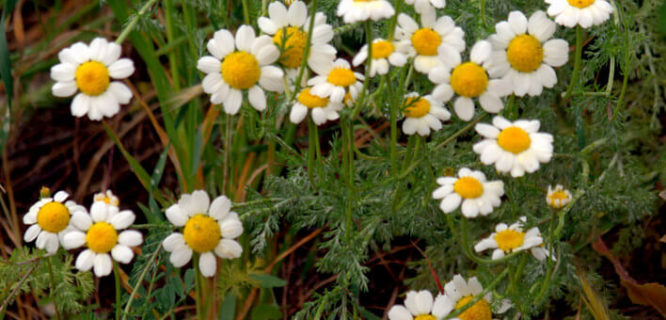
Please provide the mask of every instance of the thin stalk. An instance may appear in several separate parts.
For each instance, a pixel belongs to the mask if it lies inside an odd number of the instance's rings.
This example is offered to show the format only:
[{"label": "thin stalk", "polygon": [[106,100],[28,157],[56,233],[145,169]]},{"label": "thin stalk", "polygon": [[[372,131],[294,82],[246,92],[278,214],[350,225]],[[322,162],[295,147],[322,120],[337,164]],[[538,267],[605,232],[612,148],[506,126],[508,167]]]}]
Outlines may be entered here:
[{"label": "thin stalk", "polygon": [[231,195],[229,190],[233,190],[231,180],[232,180],[231,167],[231,157],[232,139],[231,134],[232,126],[231,122],[232,120],[232,116],[226,113],[225,120],[224,148],[224,159],[225,157],[223,172],[223,190],[224,194]]},{"label": "thin stalk", "polygon": [[114,284],[115,282],[115,318],[116,320],[120,320],[121,312],[121,292],[122,288],[120,284],[120,273],[117,261],[113,260]]},{"label": "thin stalk", "polygon": [[[46,259],[49,271],[50,284],[50,288],[52,295],[55,291],[55,283],[53,270],[52,266],[51,261],[52,256]],[[56,317],[57,320],[61,319],[60,316],[57,305],[54,304],[55,313]]]},{"label": "thin stalk", "polygon": [[248,0],[242,0],[243,13],[244,19],[244,24],[248,25],[252,25],[250,24],[249,7],[247,1]]},{"label": "thin stalk", "polygon": [[[166,32],[168,43],[172,43],[174,40],[174,34],[173,13],[172,15],[173,5],[172,0],[165,0],[164,5],[166,24]],[[177,64],[178,59],[176,59],[176,51],[169,51],[169,62],[174,90],[177,92],[180,88],[179,74]]]},{"label": "thin stalk", "polygon": [[195,295],[196,309],[197,319],[202,319],[202,300],[201,302],[202,296],[202,288],[200,271],[199,266],[199,258],[198,254],[194,254],[193,259],[193,264],[195,280]]},{"label": "thin stalk", "polygon": [[578,81],[581,66],[583,41],[582,28],[580,25],[577,25],[576,30],[576,45],[574,61],[574,69],[572,75],[572,77],[566,92],[563,98],[564,103],[566,104],[570,98],[572,94],[574,87]]},{"label": "thin stalk", "polygon": [[364,105],[370,80],[370,71],[372,67],[372,45],[373,41],[372,28],[372,24],[369,20],[364,23],[366,37],[368,56],[365,62],[365,71],[363,85],[361,92],[351,115],[351,118],[354,119],[358,114],[360,110]]},{"label": "thin stalk", "polygon": [[397,18],[400,13],[400,6],[404,0],[395,0],[394,3],[395,14],[391,17],[390,23],[388,25],[389,30],[388,31],[388,41],[392,41],[394,39],[395,31],[397,23]]},{"label": "thin stalk", "polygon": [[509,294],[513,292],[515,288],[517,283],[521,276],[527,259],[527,255],[525,254],[524,254],[521,259],[517,269],[516,268],[516,272],[512,274],[512,278],[509,287],[507,291]]},{"label": "thin stalk", "polygon": [[308,170],[308,176],[311,184],[313,188],[317,186],[316,185],[314,177],[315,167],[315,131],[317,130],[316,126],[310,116],[308,118],[309,138],[308,153],[307,157],[308,161],[307,172]]},{"label": "thin stalk", "polygon": [[[135,295],[136,295],[141,284],[147,273],[150,266],[150,262],[144,269],[141,273],[131,293],[127,303],[124,310],[122,320],[125,320],[126,318]],[[152,255],[149,261],[154,261],[154,260],[157,256],[161,250],[161,244],[155,251]]]},{"label": "thin stalk", "polygon": [[398,90],[398,92],[395,96],[390,106],[390,128],[391,142],[389,146],[390,157],[391,165],[391,170],[392,176],[396,175],[398,170],[397,163],[397,139],[398,133],[397,122],[399,114],[400,109],[400,105],[403,99],[402,94],[402,89],[404,85],[404,81],[406,80],[405,72],[409,69],[411,70],[411,66],[404,68],[400,75]]},{"label": "thin stalk", "polygon": [[486,114],[482,114],[476,119],[465,126],[450,136],[445,140],[436,146],[434,149],[439,149],[445,146],[450,143],[458,137],[475,126],[476,124],[485,118]]},{"label": "thin stalk", "polygon": [[310,52],[312,37],[314,26],[317,4],[317,0],[312,0],[310,4],[311,8],[310,15],[310,19],[307,34],[306,43],[304,49],[301,65],[294,86],[295,86],[292,97],[291,95],[288,100],[291,101],[296,97],[296,93],[300,92],[301,81],[305,71],[307,67],[307,62]]},{"label": "thin stalk", "polygon": [[132,19],[123,30],[116,40],[115,43],[120,44],[124,41],[129,34],[135,27],[140,17],[157,1],[155,0],[149,0],[139,11]]}]

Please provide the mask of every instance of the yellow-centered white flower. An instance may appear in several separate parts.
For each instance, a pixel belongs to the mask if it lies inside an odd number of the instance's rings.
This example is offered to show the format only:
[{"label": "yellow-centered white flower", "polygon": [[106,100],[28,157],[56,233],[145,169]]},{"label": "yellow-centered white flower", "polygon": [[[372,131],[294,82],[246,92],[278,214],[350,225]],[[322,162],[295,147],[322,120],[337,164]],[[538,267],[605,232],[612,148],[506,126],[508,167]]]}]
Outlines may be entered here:
[{"label": "yellow-centered white flower", "polygon": [[71,104],[71,112],[73,116],[80,117],[87,115],[90,120],[100,120],[104,117],[112,117],[120,111],[120,104],[127,104],[131,100],[132,92],[123,82],[111,80],[121,80],[129,77],[135,70],[132,60],[126,58],[120,59],[121,49],[120,45],[110,42],[103,38],[96,38],[88,45],[78,42],[60,51],[58,55],[60,63],[53,66],[50,73],[52,79],[56,81],[52,88],[53,95],[59,97],[69,97],[76,94]]},{"label": "yellow-centered white flower", "polygon": [[454,109],[457,115],[461,120],[468,121],[473,118],[475,110],[474,99],[478,99],[480,105],[486,112],[497,113],[504,108],[501,98],[511,92],[511,89],[506,81],[489,77],[486,66],[491,54],[491,44],[487,41],[478,41],[472,48],[469,61],[462,63],[459,53],[451,53],[450,61],[453,67],[443,65],[433,68],[428,74],[429,79],[436,85],[432,94],[439,101],[448,102],[454,95],[458,96],[454,103]]},{"label": "yellow-centered white flower", "polygon": [[572,200],[572,196],[571,192],[563,187],[562,185],[558,184],[554,189],[549,184],[546,199],[547,204],[553,208],[560,209],[567,205]]},{"label": "yellow-centered white flower", "polygon": [[468,168],[461,168],[456,176],[439,177],[436,182],[441,186],[433,192],[433,199],[441,199],[440,208],[444,213],[449,213],[454,211],[462,204],[461,213],[468,218],[473,218],[479,215],[485,216],[491,213],[495,207],[499,207],[501,203],[501,198],[504,193],[504,185],[501,180],[491,181],[487,181],[486,176],[480,171],[473,171]]},{"label": "yellow-centered white flower", "polygon": [[435,8],[440,9],[444,8],[446,4],[446,0],[405,0],[405,3],[409,4],[414,6],[414,8],[417,13],[421,13]]},{"label": "yellow-centered white flower", "polygon": [[307,115],[310,109],[312,119],[317,126],[321,125],[329,121],[336,120],[340,117],[338,112],[344,108],[344,104],[341,102],[333,102],[328,98],[323,98],[311,93],[311,87],[306,87],[298,94],[295,102],[292,107],[289,118],[292,123],[299,124]]},{"label": "yellow-centered white flower", "polygon": [[344,22],[348,24],[370,20],[376,21],[392,17],[395,13],[395,10],[389,2],[385,0],[341,0],[337,8],[337,15],[343,18]]},{"label": "yellow-centered white flower", "polygon": [[414,66],[417,71],[426,74],[436,67],[443,65],[453,66],[457,56],[459,61],[459,54],[465,49],[464,32],[461,28],[456,26],[452,18],[448,16],[444,16],[437,18],[434,8],[429,8],[422,13],[420,19],[421,25],[417,24],[415,20],[402,12],[398,17],[398,27],[395,35],[401,47],[406,48],[406,52],[409,57],[415,57],[414,62]]},{"label": "yellow-centered white flower", "polygon": [[307,85],[312,86],[311,93],[316,96],[328,98],[333,102],[342,102],[347,99],[346,95],[349,94],[352,100],[356,99],[363,87],[362,81],[365,77],[361,74],[353,71],[349,63],[345,59],[338,58],[337,60],[328,62],[327,66],[316,76],[308,80]]},{"label": "yellow-centered white flower", "polygon": [[[443,311],[445,316],[454,311],[462,308],[471,302],[477,295],[481,294],[483,290],[482,286],[475,276],[466,281],[461,275],[454,275],[453,280],[444,285],[445,293],[441,302]],[[492,312],[490,304],[492,300],[492,293],[489,292],[459,315],[450,319],[455,320],[492,320]]]},{"label": "yellow-centered white flower", "polygon": [[[397,67],[401,67],[405,65],[407,61],[407,56],[403,53],[407,50],[398,48],[401,44],[383,39],[379,38],[373,40],[372,49],[372,61],[370,71],[370,77],[373,77],[378,74],[380,75],[384,75],[388,73],[390,65]],[[352,61],[354,66],[359,66],[367,60],[368,56],[368,46],[366,43]],[[401,46],[405,46],[404,42]]]},{"label": "yellow-centered white flower", "polygon": [[163,240],[163,246],[166,251],[171,252],[170,261],[175,267],[181,267],[188,263],[192,257],[193,252],[199,253],[199,268],[202,275],[206,277],[212,277],[217,271],[216,255],[221,258],[230,259],[241,257],[242,248],[238,242],[234,240],[242,234],[243,226],[237,214],[231,210],[231,201],[225,196],[219,196],[210,203],[209,197],[205,191],[198,190],[190,194],[183,194],[177,204],[173,205],[166,210],[167,219],[176,227],[183,227],[182,232],[174,232]]},{"label": "yellow-centered white flower", "polygon": [[[508,254],[538,247],[544,242],[538,228],[534,227],[525,232],[523,231],[522,226],[526,221],[526,217],[520,217],[519,221],[509,226],[504,223],[497,224],[494,232],[489,237],[482,240],[474,246],[475,252],[481,252],[489,249],[493,249],[492,258],[494,260],[502,258]],[[537,259],[542,260],[540,255],[534,255]]]},{"label": "yellow-centered white flower", "polygon": [[433,300],[432,294],[427,290],[420,291],[408,291],[403,305],[395,305],[389,310],[388,315],[389,320],[436,320],[441,319],[448,314],[443,303],[444,296],[440,294]]},{"label": "yellow-centered white flower", "polygon": [[481,162],[487,165],[495,164],[496,171],[503,173],[510,173],[514,177],[522,177],[526,172],[532,173],[539,169],[541,163],[546,163],[551,160],[553,153],[553,135],[539,132],[540,120],[519,120],[512,122],[500,116],[493,117],[492,124],[480,123],[476,125],[475,130],[485,138],[473,146],[474,152],[480,155]]},{"label": "yellow-centered white flower", "polygon": [[23,216],[23,223],[30,226],[26,231],[24,235],[24,241],[29,242],[36,241],[36,248],[43,249],[49,254],[55,253],[63,242],[63,238],[67,233],[73,229],[70,222],[73,214],[79,212],[86,213],[86,209],[71,200],[66,200],[69,196],[65,191],[57,191],[53,197],[46,197],[42,198],[30,207],[28,212]]},{"label": "yellow-centered white flower", "polygon": [[107,190],[104,192],[98,193],[94,195],[94,197],[93,201],[95,202],[100,201],[110,205],[117,208],[119,205],[119,201],[118,197],[114,195],[114,194],[111,190]]},{"label": "yellow-centered white flower", "polygon": [[118,262],[126,264],[133,259],[134,253],[130,247],[139,246],[143,240],[141,233],[135,230],[126,230],[135,220],[135,214],[130,210],[118,211],[117,207],[101,201],[95,201],[91,207],[90,214],[81,211],[73,213],[71,222],[75,229],[69,232],[64,236],[63,247],[70,249],[78,248],[83,246],[87,248],[78,255],[75,264],[76,268],[82,271],[87,271],[92,269],[97,277],[102,277],[111,274],[113,264],[112,259]]},{"label": "yellow-centered white flower", "polygon": [[607,0],[545,0],[546,4],[550,4],[547,10],[548,15],[555,17],[555,22],[561,25],[572,28],[579,24],[583,28],[599,25],[609,19],[610,15],[615,10]]},{"label": "yellow-centered white flower", "polygon": [[214,33],[214,37],[208,41],[207,50],[213,56],[204,56],[198,60],[197,69],[207,74],[202,81],[203,91],[211,95],[210,101],[214,104],[223,104],[225,113],[233,115],[237,113],[241,106],[243,98],[242,91],[247,91],[249,102],[256,110],[263,111],[266,107],[266,98],[264,90],[282,92],[284,88],[282,78],[284,73],[281,69],[271,64],[278,60],[280,53],[272,38],[265,35],[257,37],[251,26],[243,25],[237,30],[235,38],[229,30],[222,29]]},{"label": "yellow-centered white flower", "polygon": [[543,11],[538,11],[532,14],[528,20],[522,12],[514,11],[509,14],[508,20],[500,22],[495,26],[496,33],[488,37],[493,46],[493,52],[488,64],[488,73],[494,77],[502,77],[507,80],[513,89],[513,93],[519,96],[529,95],[534,96],[540,95],[544,87],[551,88],[557,83],[557,77],[553,67],[560,67],[568,61],[569,44],[563,39],[551,39],[556,29],[556,24],[548,18]]},{"label": "yellow-centered white flower", "polygon": [[[259,28],[265,33],[271,36],[275,45],[279,48],[281,53],[278,63],[287,70],[287,75],[296,75],[302,63],[307,40],[311,17],[307,17],[307,7],[303,1],[295,1],[290,4],[288,9],[281,2],[272,2],[268,7],[268,17],[259,17],[258,22]],[[326,23],[326,16],[318,11],[315,16],[308,57],[307,64],[314,72],[319,73],[326,67],[328,61],[334,60],[337,50],[329,44],[334,35],[331,25]]]},{"label": "yellow-centered white flower", "polygon": [[446,121],[450,119],[450,113],[443,107],[442,103],[433,98],[431,95],[421,96],[415,92],[406,95],[403,104],[402,112],[405,118],[402,125],[402,129],[405,134],[410,135],[417,133],[422,136],[427,136],[432,132],[442,129],[442,121]]}]

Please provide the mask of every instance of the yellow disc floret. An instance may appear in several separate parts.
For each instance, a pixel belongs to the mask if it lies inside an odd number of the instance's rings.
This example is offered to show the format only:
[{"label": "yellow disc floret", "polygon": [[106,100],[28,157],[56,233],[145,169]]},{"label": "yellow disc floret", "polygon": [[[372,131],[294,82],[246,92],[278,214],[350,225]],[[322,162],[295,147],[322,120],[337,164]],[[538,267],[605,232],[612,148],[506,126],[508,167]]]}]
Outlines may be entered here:
[{"label": "yellow disc floret", "polygon": [[381,41],[374,42],[372,45],[372,59],[378,59],[387,58],[395,51],[395,47],[394,44],[388,41],[384,40],[379,40]]},{"label": "yellow disc floret", "polygon": [[438,48],[442,42],[441,36],[431,28],[423,28],[418,30],[412,35],[411,40],[412,45],[419,55],[426,56],[433,56],[438,54]]},{"label": "yellow disc floret", "polygon": [[416,316],[414,320],[437,320],[437,318],[435,316],[431,315],[418,315],[420,316]]},{"label": "yellow disc floret", "polygon": [[596,1],[594,0],[568,0],[568,3],[572,6],[582,9],[587,7],[591,5]]},{"label": "yellow disc floret", "polygon": [[299,94],[297,98],[298,102],[307,107],[308,108],[321,108],[326,106],[329,102],[329,98],[322,98],[318,96],[314,95],[310,92],[311,88],[304,88]]},{"label": "yellow disc floret", "polygon": [[467,62],[457,66],[452,72],[450,79],[451,86],[458,95],[470,98],[477,97],[484,93],[488,84],[488,77],[485,70],[477,64],[472,62]]},{"label": "yellow disc floret", "polygon": [[70,213],[67,207],[61,203],[56,201],[44,204],[39,210],[37,214],[37,220],[38,224],[42,229],[53,233],[57,233],[65,229],[69,223],[70,219]]},{"label": "yellow disc floret", "polygon": [[347,68],[341,67],[339,68],[335,68],[329,72],[327,79],[328,82],[334,85],[342,87],[346,87],[350,86],[356,82],[356,77],[353,71]]},{"label": "yellow disc floret", "polygon": [[548,204],[552,207],[558,209],[563,207],[566,205],[566,201],[569,199],[569,195],[563,190],[557,190],[547,195],[548,200]]},{"label": "yellow disc floret", "polygon": [[86,241],[88,248],[94,252],[99,253],[107,253],[111,251],[117,244],[118,236],[117,232],[114,227],[110,224],[106,222],[97,222],[91,226],[86,235]]},{"label": "yellow disc floret", "polygon": [[538,69],[543,61],[544,51],[542,46],[538,39],[531,35],[523,34],[517,36],[512,39],[507,48],[507,58],[512,67],[520,72],[529,73]]},{"label": "yellow disc floret", "polygon": [[498,144],[501,148],[505,150],[513,153],[518,154],[528,149],[531,144],[531,140],[527,132],[521,128],[513,126],[515,127],[509,127],[501,131],[498,137]]},{"label": "yellow disc floret", "polygon": [[406,117],[413,118],[420,118],[424,116],[429,113],[431,107],[430,103],[427,99],[420,97],[409,97],[405,102],[405,107],[403,113]]},{"label": "yellow disc floret", "polygon": [[109,72],[105,65],[97,61],[88,61],[78,66],[75,73],[76,84],[80,91],[89,96],[97,96],[105,92],[110,83]]},{"label": "yellow disc floret", "polygon": [[454,191],[459,194],[463,198],[468,199],[472,199],[480,197],[483,193],[483,186],[480,181],[475,178],[467,176],[468,177],[463,177],[458,179],[454,185]]},{"label": "yellow disc floret", "polygon": [[307,34],[298,27],[286,27],[278,30],[273,37],[273,42],[281,49],[282,53],[279,62],[287,68],[298,68],[301,64],[307,39]]},{"label": "yellow disc floret", "polygon": [[261,71],[258,61],[252,54],[244,51],[237,51],[226,56],[221,65],[221,72],[224,80],[230,86],[235,89],[248,89],[254,86],[260,79]]},{"label": "yellow disc floret", "polygon": [[495,234],[494,238],[498,245],[498,248],[505,252],[509,252],[519,247],[523,244],[525,235],[523,232],[515,230],[510,229],[506,229]]},{"label": "yellow disc floret", "polygon": [[[457,316],[460,320],[492,320],[492,313],[490,308],[490,304],[486,300],[482,298],[473,305],[465,310],[463,313]],[[469,296],[461,297],[456,304],[455,309],[460,309],[473,300],[474,296]]]},{"label": "yellow disc floret", "polygon": [[221,237],[221,230],[219,224],[212,218],[206,215],[198,214],[189,219],[184,228],[184,239],[188,246],[193,250],[198,253],[210,252],[219,244]]}]

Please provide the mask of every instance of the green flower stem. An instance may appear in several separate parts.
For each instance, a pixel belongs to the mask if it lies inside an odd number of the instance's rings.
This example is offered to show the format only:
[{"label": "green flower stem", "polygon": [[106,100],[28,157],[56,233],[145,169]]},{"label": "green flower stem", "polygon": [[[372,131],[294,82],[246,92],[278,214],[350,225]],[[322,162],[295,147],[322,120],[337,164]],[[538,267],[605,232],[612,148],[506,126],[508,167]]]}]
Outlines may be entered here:
[{"label": "green flower stem", "polygon": [[344,172],[343,177],[348,188],[346,214],[346,236],[348,241],[351,240],[351,231],[353,227],[352,211],[354,199],[353,172],[353,162],[354,158],[353,153],[353,128],[351,124],[351,119],[344,117],[341,122],[342,127],[341,129],[343,136],[343,146],[342,155],[343,165],[342,167]]},{"label": "green flower stem", "polygon": [[307,69],[307,61],[309,56],[315,19],[317,4],[317,0],[312,0],[310,4],[311,9],[310,14],[310,20],[308,28],[306,41],[300,68],[294,86],[294,90],[288,100],[291,101],[294,99],[300,90],[301,82],[306,69]]},{"label": "green flower stem", "polygon": [[523,254],[520,261],[515,273],[511,274],[511,279],[509,287],[507,291],[510,295],[515,289],[516,285],[520,278],[522,274],[524,267],[525,264],[527,260],[527,254]]},{"label": "green flower stem", "polygon": [[445,140],[437,145],[434,149],[440,149],[452,142],[454,140],[461,135],[472,128],[478,123],[482,120],[484,119],[487,114],[488,113],[483,113],[479,116],[473,121],[469,123],[464,127],[459,130],[450,136]]},{"label": "green flower stem", "polygon": [[[55,283],[53,270],[51,262],[51,260],[53,256],[50,256],[46,259],[49,271],[50,287],[51,293],[52,295],[55,291]],[[56,318],[58,320],[61,320],[57,305],[55,303],[54,306]],[[116,304],[119,304],[118,299],[115,300],[117,300]]]},{"label": "green flower stem", "polygon": [[369,20],[364,23],[365,29],[366,38],[367,46],[367,58],[365,62],[365,72],[364,76],[363,87],[351,115],[352,119],[356,118],[360,110],[363,106],[365,101],[370,80],[370,72],[372,65],[372,44],[373,40],[372,29],[372,24]]},{"label": "green flower stem", "polygon": [[129,34],[135,27],[140,17],[157,1],[155,0],[149,0],[139,11],[132,19],[123,30],[116,40],[115,43],[120,44],[124,41]]},{"label": "green flower stem", "polygon": [[566,92],[563,98],[564,105],[568,102],[571,97],[574,87],[578,81],[581,66],[583,41],[582,28],[578,25],[576,28],[576,44],[574,62],[574,68],[570,82]]},{"label": "green flower stem", "polygon": [[499,275],[495,277],[493,281],[488,285],[484,287],[483,291],[477,295],[470,301],[466,304],[454,310],[443,319],[451,319],[457,317],[478,302],[479,300],[484,299],[485,295],[490,292],[493,288],[497,286],[497,284],[507,276],[510,270],[509,268],[505,268]]},{"label": "green flower stem", "polygon": [[120,272],[119,267],[117,261],[113,260],[113,268],[115,287],[115,318],[116,320],[120,320],[121,316],[121,294],[122,288],[120,282]]},{"label": "green flower stem", "polygon": [[231,148],[233,147],[232,142],[232,116],[225,113],[225,121],[224,146],[224,156],[223,181],[223,187],[222,189],[224,194],[231,195],[230,190],[233,190],[232,181],[233,175],[231,171],[232,166],[231,161]]},{"label": "green flower stem", "polygon": [[[133,300],[147,273],[150,268],[151,264],[152,263],[148,263],[141,273],[130,295],[127,303],[124,310],[122,320],[126,319]],[[151,256],[149,261],[154,261],[161,250],[161,243]]]},{"label": "green flower stem", "polygon": [[202,319],[203,314],[202,309],[202,289],[201,276],[199,266],[199,254],[194,253],[192,258],[193,260],[193,264],[195,280],[195,295],[196,311],[197,319]]},{"label": "green flower stem", "polygon": [[397,23],[397,18],[400,13],[400,6],[404,0],[395,0],[394,3],[395,14],[392,16],[390,21],[388,25],[389,30],[388,31],[388,41],[393,41],[395,34],[396,27]]},{"label": "green flower stem", "polygon": [[251,25],[249,13],[249,7],[247,1],[248,0],[242,0],[242,6],[243,10],[244,22],[246,25]]},{"label": "green flower stem", "polygon": [[398,92],[391,101],[389,113],[390,113],[390,130],[391,142],[389,146],[390,159],[391,163],[391,175],[396,176],[398,170],[397,163],[397,139],[398,133],[397,122],[401,105],[400,105],[403,99],[401,95],[403,90],[402,89],[406,80],[405,72],[411,72],[411,63],[409,67],[404,67],[399,75],[399,81]]},{"label": "green flower stem", "polygon": [[[315,155],[316,149],[315,144],[317,144],[318,140],[317,128],[311,117],[308,117],[309,138],[308,153],[307,160],[308,158],[308,167],[307,167],[309,179],[314,189],[316,185],[314,177],[315,167]],[[321,174],[320,177],[321,180]]]}]

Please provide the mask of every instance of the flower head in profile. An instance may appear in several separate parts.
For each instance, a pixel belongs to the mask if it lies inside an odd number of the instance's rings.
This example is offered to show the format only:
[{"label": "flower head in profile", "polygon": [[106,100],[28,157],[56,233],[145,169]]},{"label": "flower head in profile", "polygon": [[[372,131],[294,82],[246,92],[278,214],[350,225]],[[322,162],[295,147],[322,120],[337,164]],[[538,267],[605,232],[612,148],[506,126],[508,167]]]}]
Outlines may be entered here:
[{"label": "flower head in profile", "polygon": [[599,25],[609,19],[610,15],[614,10],[611,4],[605,0],[544,0],[549,6],[547,10],[548,15],[555,17],[555,22],[561,25],[572,28],[579,24],[583,28]]},{"label": "flower head in profile", "polygon": [[175,267],[182,267],[191,260],[193,252],[199,253],[199,268],[202,275],[206,277],[212,277],[216,272],[217,268],[216,255],[221,258],[230,259],[241,257],[242,248],[238,242],[234,240],[242,234],[243,226],[237,214],[231,210],[231,201],[225,196],[219,196],[210,203],[209,197],[205,191],[198,190],[190,194],[183,194],[177,204],[173,205],[166,210],[167,219],[176,227],[183,227],[182,232],[174,232],[163,240],[163,246],[166,251],[171,252],[170,261]]},{"label": "flower head in profile", "polygon": [[266,108],[266,98],[264,90],[281,92],[285,89],[282,81],[283,71],[279,68],[272,65],[280,56],[280,52],[271,37],[265,35],[257,37],[253,28],[243,24],[237,31],[235,37],[226,28],[215,32],[213,38],[208,41],[207,50],[213,56],[204,56],[198,60],[197,69],[207,74],[202,81],[202,86],[205,93],[211,94],[210,101],[215,104],[223,104],[225,113],[233,115],[238,112],[242,104],[243,92],[247,90],[249,103],[257,110],[262,111]]},{"label": "flower head in profile", "polygon": [[[538,228],[534,227],[525,232],[523,231],[522,227],[526,220],[526,217],[521,217],[519,221],[509,226],[503,223],[497,224],[495,232],[475,245],[476,252],[481,252],[489,249],[493,249],[492,258],[494,260],[502,258],[507,254],[537,247],[544,242]],[[534,255],[540,260],[540,256]]]},{"label": "flower head in profile", "polygon": [[440,9],[444,8],[446,4],[446,0],[405,0],[405,4],[406,3],[410,5],[413,5],[416,12],[418,13],[422,13],[428,10],[432,10],[435,8]]},{"label": "flower head in profile", "polygon": [[457,177],[453,176],[441,177],[437,179],[437,183],[441,186],[433,192],[433,199],[441,199],[440,209],[445,213],[449,213],[455,211],[462,204],[461,213],[468,218],[473,218],[479,215],[485,216],[491,213],[495,207],[499,207],[501,203],[501,197],[504,193],[504,185],[501,180],[491,181],[487,181],[486,176],[480,171],[473,171],[468,168],[461,168],[458,173]]},{"label": "flower head in profile", "polygon": [[567,205],[572,199],[572,195],[570,191],[566,189],[561,185],[558,184],[554,189],[549,185],[546,200],[547,204],[553,208],[560,209]]},{"label": "flower head in profile", "polygon": [[339,113],[337,112],[344,108],[344,104],[341,102],[333,102],[328,98],[323,98],[311,93],[311,88],[306,86],[297,96],[296,101],[292,107],[289,118],[291,122],[297,124],[303,121],[309,110],[313,121],[317,125],[321,125],[329,121],[335,120],[339,118]]},{"label": "flower head in profile", "polygon": [[[466,281],[461,275],[455,275],[452,281],[448,282],[444,287],[445,293],[441,302],[442,306],[442,310],[445,316],[455,310],[461,309],[471,303],[477,295],[482,294],[483,288],[475,276]],[[450,318],[453,320],[492,320],[492,312],[490,304],[492,301],[492,293],[489,292],[456,317]]]},{"label": "flower head in profile", "polygon": [[[372,48],[372,61],[370,69],[370,77],[373,77],[378,74],[383,75],[387,74],[390,66],[400,67],[404,66],[407,61],[407,56],[402,52],[406,50],[401,50],[396,47],[398,44],[391,41],[379,38],[373,40]],[[360,50],[353,60],[353,65],[358,66],[367,60],[368,56],[368,46],[366,43]]]},{"label": "flower head in profile", "polygon": [[405,134],[410,135],[417,133],[422,136],[427,136],[432,131],[439,131],[442,127],[442,121],[450,120],[450,113],[443,107],[442,103],[436,100],[430,95],[421,97],[418,93],[413,92],[406,95],[403,105],[403,114],[405,118],[402,125],[402,129]]},{"label": "flower head in profile", "polygon": [[492,76],[505,78],[513,89],[513,93],[519,96],[529,95],[534,96],[540,95],[544,87],[551,88],[557,83],[557,77],[553,67],[559,67],[567,63],[569,46],[564,39],[551,39],[556,29],[556,24],[548,18],[543,11],[538,11],[532,14],[528,20],[522,12],[514,11],[509,14],[508,20],[496,24],[496,34],[491,35],[489,39],[493,45],[493,53],[487,68]]},{"label": "flower head in profile", "polygon": [[130,247],[139,246],[143,240],[141,233],[135,230],[125,230],[135,221],[135,214],[130,210],[123,210],[118,212],[117,208],[102,201],[95,201],[91,207],[90,214],[83,212],[77,212],[72,215],[72,225],[76,228],[64,236],[63,246],[68,249],[72,249],[84,246],[87,248],[79,254],[75,263],[76,268],[82,271],[87,271],[92,269],[97,277],[102,277],[111,274],[113,264],[112,259],[118,262],[126,264],[133,259],[134,253]]},{"label": "flower head in profile", "polygon": [[487,165],[495,164],[497,171],[503,173],[510,172],[513,177],[522,177],[526,172],[532,173],[539,169],[541,163],[546,163],[551,160],[553,153],[553,136],[548,133],[539,132],[540,120],[519,120],[512,122],[500,116],[493,117],[492,124],[480,123],[476,125],[475,129],[484,139],[473,146],[474,152],[480,155],[481,162]]},{"label": "flower head in profile", "polygon": [[445,298],[441,295],[439,295],[433,300],[432,294],[427,290],[420,291],[408,291],[403,305],[395,305],[389,310],[388,315],[389,320],[436,320],[441,319],[448,314],[443,303]]},{"label": "flower head in profile", "polygon": [[37,248],[46,250],[49,255],[55,253],[63,242],[63,238],[72,228],[70,222],[72,214],[79,212],[86,215],[86,209],[71,200],[66,200],[69,196],[65,191],[58,191],[52,198],[49,193],[47,188],[45,196],[31,206],[27,214],[23,215],[23,223],[30,226],[24,234],[24,241],[29,242],[36,240],[36,246]]},{"label": "flower head in profile", "polygon": [[103,38],[96,38],[88,45],[78,42],[60,51],[58,55],[60,63],[53,66],[50,73],[52,79],[56,81],[52,88],[53,95],[59,97],[69,97],[76,94],[71,104],[71,112],[73,116],[80,117],[87,115],[90,120],[100,120],[104,117],[112,117],[120,111],[120,104],[127,104],[131,100],[132,94],[131,90],[122,82],[112,80],[121,80],[129,77],[135,70],[132,60],[125,58],[120,59],[121,49],[120,45],[110,42]]},{"label": "flower head in profile", "polygon": [[433,7],[424,11],[421,15],[420,25],[413,19],[409,16],[403,13],[398,16],[398,28],[396,31],[396,38],[399,42],[400,46],[406,48],[406,52],[409,57],[415,57],[414,62],[415,71],[426,74],[436,67],[444,65],[452,66],[456,57],[465,49],[464,32],[461,28],[456,26],[452,18],[448,16],[444,16],[437,18]]},{"label": "flower head in profile", "polygon": [[353,23],[370,20],[375,21],[392,17],[395,13],[395,10],[389,2],[385,0],[341,0],[338,5],[337,10],[337,15],[343,18],[344,22],[348,24]]},{"label": "flower head in profile", "polygon": [[117,196],[110,190],[106,190],[105,192],[98,193],[94,195],[94,199],[92,200],[95,202],[100,201],[115,207],[119,207],[119,200]]},{"label": "flower head in profile", "polygon": [[507,95],[511,90],[506,81],[489,77],[486,65],[491,53],[491,44],[487,40],[478,41],[472,48],[469,61],[461,63],[460,55],[452,52],[450,61],[454,67],[443,65],[433,69],[428,73],[429,78],[436,86],[431,94],[437,99],[446,103],[455,95],[459,96],[454,103],[454,109],[457,115],[461,120],[468,121],[473,118],[475,109],[474,99],[478,99],[481,108],[490,113],[496,113],[502,110],[504,106],[501,97]]},{"label": "flower head in profile", "polygon": [[[268,7],[268,17],[260,17],[257,24],[261,30],[272,37],[274,43],[281,51],[278,63],[285,68],[287,75],[294,80],[302,63],[311,19],[307,15],[307,7],[303,1],[293,1],[288,8],[280,2],[272,2]],[[334,35],[333,28],[326,21],[326,16],[322,13],[316,13],[315,17],[307,63],[311,70],[320,73],[327,65],[328,61],[334,60],[337,50],[329,44]]]},{"label": "flower head in profile", "polygon": [[365,77],[361,74],[353,71],[350,64],[344,59],[338,58],[337,60],[328,62],[327,66],[316,76],[308,80],[307,84],[312,86],[311,93],[320,97],[328,98],[333,102],[342,102],[347,99],[345,95],[349,94],[352,100],[356,99],[363,87],[361,81]]}]

